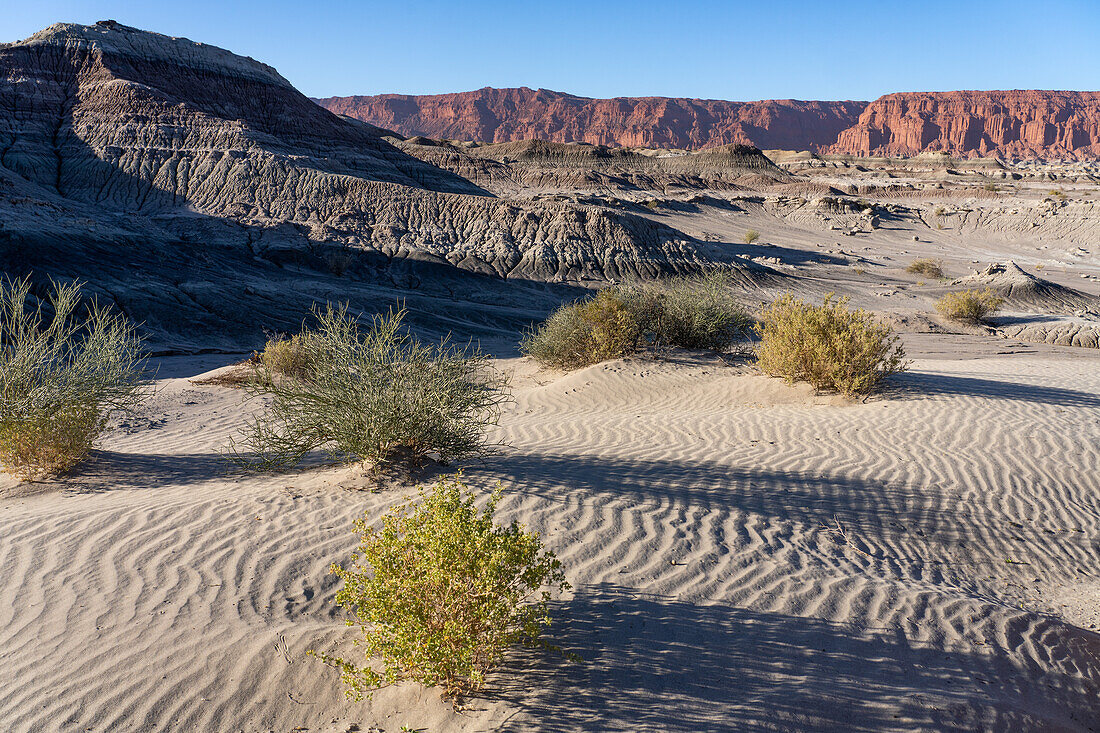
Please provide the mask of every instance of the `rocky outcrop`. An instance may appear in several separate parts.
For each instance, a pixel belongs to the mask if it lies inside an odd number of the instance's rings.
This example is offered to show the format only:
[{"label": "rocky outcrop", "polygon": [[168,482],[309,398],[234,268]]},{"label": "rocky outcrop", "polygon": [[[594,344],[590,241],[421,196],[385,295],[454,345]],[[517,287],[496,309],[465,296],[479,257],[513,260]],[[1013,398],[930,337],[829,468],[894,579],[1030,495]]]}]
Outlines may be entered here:
[{"label": "rocky outcrop", "polygon": [[824,102],[789,100],[742,102],[659,97],[592,99],[547,90],[486,88],[472,92],[419,96],[390,94],[374,96],[333,97],[316,101],[329,110],[410,136],[421,135],[435,138],[500,142],[538,139],[559,142],[583,142],[597,145],[694,149],[740,144],[762,148],[815,149],[834,143],[839,133],[854,124],[866,102]]},{"label": "rocky outcrop", "polygon": [[800,150],[864,156],[908,156],[940,150],[956,157],[999,157],[1003,159],[1100,160],[1100,92],[1036,91],[974,91],[889,94],[871,103],[782,100],[747,102],[669,98],[593,99],[544,90],[487,88],[471,92],[425,96],[393,95],[334,97],[315,101],[330,110],[407,135],[490,142],[506,142],[533,139],[601,145],[698,149],[743,143],[765,149]]},{"label": "rocky outcrop", "polygon": [[[269,66],[207,45],[145,32],[108,21],[91,26],[59,24],[20,42],[0,46],[0,259],[7,274],[82,278],[172,342],[186,328],[225,329],[226,318],[254,334],[271,313],[293,323],[314,298],[338,299],[359,287],[346,279],[427,290],[475,300],[492,291],[491,303],[501,304],[500,288],[476,277],[546,282],[601,280],[699,269],[704,263],[690,237],[666,226],[628,213],[569,203],[510,202],[497,197],[462,176],[405,153],[385,139],[383,130],[321,110]],[[460,287],[452,270],[476,279]],[[282,282],[282,297],[270,291],[275,281]]]},{"label": "rocky outcrop", "polygon": [[841,133],[836,143],[828,148],[828,152],[864,155],[894,155],[907,156],[929,151],[944,151],[959,157],[999,157],[1005,159],[1100,159],[1100,92],[1040,91],[960,91],[936,93],[903,93],[887,95],[868,105],[855,125]]}]

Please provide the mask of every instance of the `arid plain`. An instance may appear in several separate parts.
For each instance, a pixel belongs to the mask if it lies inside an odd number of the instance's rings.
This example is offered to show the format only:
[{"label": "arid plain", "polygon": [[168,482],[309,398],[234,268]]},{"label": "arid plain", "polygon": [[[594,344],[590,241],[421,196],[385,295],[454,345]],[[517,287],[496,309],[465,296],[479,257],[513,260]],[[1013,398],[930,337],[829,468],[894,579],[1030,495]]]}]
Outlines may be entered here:
[{"label": "arid plain", "polygon": [[[329,567],[352,551],[352,519],[380,514],[411,495],[411,482],[370,480],[359,467],[313,467],[280,474],[242,474],[226,461],[224,450],[256,407],[239,389],[215,383],[254,347],[239,327],[214,341],[219,353],[178,354],[212,333],[216,297],[184,281],[145,292],[103,264],[103,292],[152,316],[156,392],[134,413],[114,422],[87,464],[56,482],[0,481],[0,721],[4,730],[438,731],[1097,730],[1100,708],[1100,166],[1089,162],[1007,163],[934,154],[888,159],[729,147],[694,152],[530,142],[487,144],[374,135],[370,140],[403,170],[435,170],[438,186],[466,192],[422,193],[445,228],[460,218],[461,198],[477,200],[473,219],[502,217],[497,201],[533,216],[582,217],[582,236],[607,230],[621,248],[592,261],[589,240],[563,238],[549,275],[530,266],[519,282],[450,276],[439,285],[408,285],[430,276],[412,266],[375,281],[297,260],[277,272],[299,288],[266,312],[286,329],[305,316],[310,301],[350,296],[375,310],[405,298],[416,326],[431,338],[446,331],[477,340],[512,381],[498,429],[499,453],[455,466],[479,490],[505,484],[500,519],[525,522],[559,557],[573,590],[555,597],[548,641],[582,657],[579,663],[549,651],[520,649],[461,707],[411,682],[383,689],[367,702],[344,701],[337,673],[304,653],[351,648]],[[610,361],[570,372],[541,369],[516,349],[521,330],[559,303],[661,264],[619,232],[650,225],[682,236],[689,254],[662,240],[663,262],[684,273],[712,262],[728,271],[751,312],[787,290],[816,301],[833,292],[878,315],[900,334],[912,366],[867,399],[851,399],[762,375],[747,354],[676,350]],[[935,299],[960,287],[993,287],[1007,300],[986,326],[959,326],[936,314]],[[262,271],[238,275],[224,306],[234,319],[280,287]],[[367,209],[397,184],[374,181],[341,194]],[[7,228],[44,216],[9,191]],[[165,316],[175,298],[198,314],[197,336]],[[917,258],[942,260],[943,279],[905,272]],[[183,217],[158,211],[148,221],[169,230]],[[113,201],[125,186],[110,178],[101,197]],[[272,260],[249,234],[249,258]]]}]

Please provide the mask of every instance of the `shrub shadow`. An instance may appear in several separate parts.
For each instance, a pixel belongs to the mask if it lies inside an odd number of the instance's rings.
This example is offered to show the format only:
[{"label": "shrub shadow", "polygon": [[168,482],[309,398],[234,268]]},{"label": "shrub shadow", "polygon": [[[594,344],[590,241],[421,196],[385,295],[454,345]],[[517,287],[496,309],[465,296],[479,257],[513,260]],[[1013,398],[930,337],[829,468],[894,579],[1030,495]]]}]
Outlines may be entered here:
[{"label": "shrub shadow", "polygon": [[659,597],[647,597],[617,586],[598,586],[555,608],[552,641],[567,639],[569,649],[585,657],[578,663],[551,653],[528,649],[511,658],[485,691],[485,697],[505,700],[519,709],[501,730],[584,731],[810,731],[1081,729],[1098,720],[1100,701],[1077,677],[1049,672],[1039,681],[1004,657],[989,654],[960,653],[912,643],[897,629],[857,629],[823,620],[721,606],[702,606]]}]

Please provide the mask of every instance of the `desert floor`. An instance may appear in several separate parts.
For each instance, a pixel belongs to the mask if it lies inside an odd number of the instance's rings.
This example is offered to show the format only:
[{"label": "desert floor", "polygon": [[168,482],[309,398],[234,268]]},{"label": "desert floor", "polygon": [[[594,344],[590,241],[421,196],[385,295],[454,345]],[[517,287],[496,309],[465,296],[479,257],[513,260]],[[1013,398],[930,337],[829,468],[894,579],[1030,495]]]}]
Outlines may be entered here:
[{"label": "desert floor", "polygon": [[[700,731],[705,730],[1097,730],[1100,722],[1100,350],[1033,344],[936,324],[923,289],[897,268],[920,253],[943,257],[956,275],[996,260],[1049,257],[1045,276],[1096,294],[1100,252],[1071,262],[1072,242],[987,231],[914,229],[900,225],[834,243],[836,234],[750,207],[732,218],[720,210],[675,223],[729,242],[749,225],[763,232],[759,253],[788,260],[810,294],[837,289],[901,322],[913,364],[880,395],[854,402],[762,376],[747,361],[691,352],[605,363],[569,374],[542,371],[500,345],[498,365],[513,374],[514,397],[500,423],[501,453],[463,466],[468,483],[486,493],[499,479],[508,487],[499,518],[525,521],[560,556],[574,591],[556,600],[548,640],[584,658],[577,664],[548,652],[518,650],[479,696],[457,711],[434,691],[407,684],[379,691],[371,702],[345,702],[336,673],[305,654],[308,649],[349,651],[355,630],[344,627],[329,564],[345,559],[353,546],[352,519],[378,515],[411,494],[411,486],[373,487],[351,467],[317,468],[276,475],[233,474],[221,454],[250,409],[239,390],[191,382],[239,355],[162,358],[156,393],[137,413],[115,424],[85,468],[56,483],[0,482],[0,726],[13,731],[93,730],[344,731],[388,730]],[[862,264],[825,256],[836,249],[860,255]]]}]

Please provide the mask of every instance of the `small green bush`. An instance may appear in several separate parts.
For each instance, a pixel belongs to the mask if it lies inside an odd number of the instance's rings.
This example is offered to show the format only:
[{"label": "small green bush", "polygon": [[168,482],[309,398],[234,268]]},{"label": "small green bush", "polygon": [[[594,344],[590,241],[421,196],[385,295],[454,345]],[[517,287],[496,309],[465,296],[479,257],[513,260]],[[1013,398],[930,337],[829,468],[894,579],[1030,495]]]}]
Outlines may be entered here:
[{"label": "small green bush", "polygon": [[877,321],[871,314],[861,309],[850,310],[847,306],[848,298],[834,299],[830,293],[822,306],[808,304],[787,293],[763,310],[758,330],[762,340],[757,349],[758,364],[765,373],[785,378],[788,382],[805,381],[819,389],[826,388],[851,396],[873,392],[885,377],[905,370],[904,350],[890,327]]},{"label": "small green bush", "polygon": [[[3,470],[29,480],[51,477],[67,472],[87,455],[112,411],[133,409],[142,397],[143,367],[140,338],[130,320],[92,301],[84,314],[78,314],[82,288],[79,283],[53,284],[44,304],[40,301],[33,309],[27,308],[31,289],[29,278],[0,283],[0,464]],[[44,312],[53,312],[47,323]]]},{"label": "small green bush", "polygon": [[750,229],[745,232],[743,238],[744,244],[752,244],[759,239],[760,233],[754,229]]},{"label": "small green bush", "polygon": [[450,345],[426,346],[403,331],[404,310],[374,317],[372,326],[364,332],[345,309],[316,310],[317,328],[302,333],[300,343],[309,345],[303,368],[278,378],[262,359],[256,376],[245,386],[253,396],[267,397],[266,406],[248,424],[240,439],[230,446],[230,457],[249,470],[296,466],[311,450],[323,449],[336,461],[359,459],[388,464],[400,459],[415,463],[434,455],[445,462],[487,450],[487,432],[498,420],[507,380],[492,369],[480,351]]},{"label": "small green bush", "polygon": [[643,332],[637,314],[631,311],[618,289],[610,288],[600,292],[593,298],[559,308],[540,326],[527,333],[520,343],[521,350],[543,365],[564,369],[571,369],[626,356],[637,350]]},{"label": "small green bush", "polygon": [[354,524],[361,541],[348,566],[333,565],[332,570],[344,582],[335,599],[355,616],[347,625],[360,627],[362,638],[355,640],[369,662],[380,657],[381,667],[361,666],[338,657],[318,655],[339,670],[349,698],[359,699],[381,686],[404,680],[442,687],[448,697],[478,689],[509,648],[518,643],[535,643],[550,621],[547,604],[551,595],[545,587],[568,589],[559,562],[551,552],[543,550],[539,536],[515,522],[507,526],[494,525],[493,516],[500,493],[499,484],[482,512],[477,509],[473,493],[457,478],[441,481],[419,492],[420,503],[400,505],[383,517],[381,528],[371,527],[365,517]]},{"label": "small green bush", "polygon": [[942,261],[928,258],[922,258],[912,261],[906,268],[906,272],[913,274],[919,274],[927,277],[939,279],[944,277],[944,272],[942,268]]},{"label": "small green bush", "polygon": [[656,283],[624,288],[621,295],[644,333],[652,334],[654,345],[696,349],[724,350],[751,331],[753,320],[733,295],[729,276],[719,273],[712,273],[700,277],[674,278]]},{"label": "small green bush", "polygon": [[936,302],[936,308],[945,317],[952,320],[977,324],[982,322],[997,311],[1005,300],[990,289],[985,290],[969,290],[947,293]]}]

